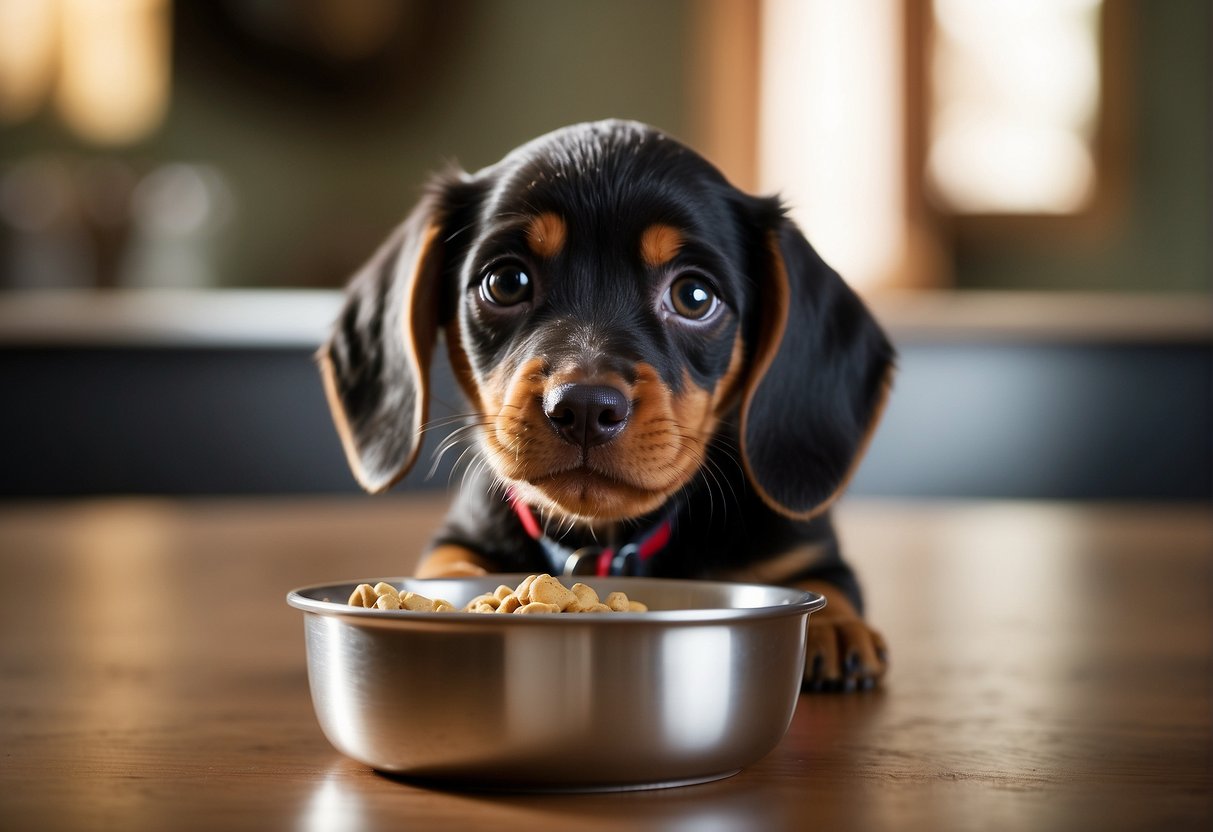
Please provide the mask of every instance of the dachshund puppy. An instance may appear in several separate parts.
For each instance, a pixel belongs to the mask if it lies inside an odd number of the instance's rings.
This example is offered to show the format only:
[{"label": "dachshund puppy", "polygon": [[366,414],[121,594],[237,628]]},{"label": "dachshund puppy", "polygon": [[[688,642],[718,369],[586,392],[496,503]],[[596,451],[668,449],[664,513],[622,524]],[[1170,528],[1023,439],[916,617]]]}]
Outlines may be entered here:
[{"label": "dachshund puppy", "polygon": [[873,686],[887,668],[884,640],[863,621],[859,585],[840,555],[828,511],[852,475],[880,417],[891,382],[894,350],[859,298],[819,257],[774,198],[756,198],[734,188],[704,159],[658,130],[632,122],[607,121],[567,127],[532,141],[477,174],[453,173],[437,178],[408,218],[352,280],[345,307],[317,358],[340,437],[357,480],[369,492],[383,492],[413,466],[427,420],[429,363],[440,331],[473,414],[463,429],[481,454],[417,573],[424,577],[506,572],[651,575],[784,583],[822,592],[829,605],[810,619],[805,681],[809,689],[851,690]]}]

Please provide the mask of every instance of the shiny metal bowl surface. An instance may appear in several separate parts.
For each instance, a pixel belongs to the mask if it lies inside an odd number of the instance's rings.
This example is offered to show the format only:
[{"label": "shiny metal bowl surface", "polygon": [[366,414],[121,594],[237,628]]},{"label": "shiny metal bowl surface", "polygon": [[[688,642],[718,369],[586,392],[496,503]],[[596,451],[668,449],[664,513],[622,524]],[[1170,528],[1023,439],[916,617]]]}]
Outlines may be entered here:
[{"label": "shiny metal bowl surface", "polygon": [[[305,613],[308,674],[314,706],[323,731],[337,750],[383,772],[474,788],[577,790],[645,788],[701,782],[728,776],[768,754],[784,736],[797,703],[803,671],[807,617],[826,603],[819,594],[763,585],[639,578],[584,579],[601,595],[617,590],[649,605],[650,612],[507,615],[369,610],[345,604],[356,583],[306,587],[288,593],[287,602]],[[395,587],[449,600],[458,607],[501,584],[515,586],[524,575],[492,575],[478,578],[440,580],[388,579]]]}]

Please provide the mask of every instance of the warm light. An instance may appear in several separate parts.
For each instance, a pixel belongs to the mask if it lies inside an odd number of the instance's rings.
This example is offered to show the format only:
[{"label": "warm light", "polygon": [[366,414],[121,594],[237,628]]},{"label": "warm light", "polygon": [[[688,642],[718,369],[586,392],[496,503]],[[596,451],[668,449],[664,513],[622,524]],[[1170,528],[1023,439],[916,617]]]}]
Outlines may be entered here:
[{"label": "warm light", "polygon": [[930,184],[948,206],[961,213],[1070,213],[1082,208],[1094,191],[1096,170],[1092,144],[1099,106],[1099,68],[1098,25],[1101,0],[935,0],[933,7],[936,24],[931,63],[932,105],[927,171]]},{"label": "warm light", "polygon": [[822,256],[854,286],[868,287],[889,281],[903,263],[907,242],[903,173],[903,100],[900,88],[903,60],[901,4],[879,0],[766,0],[763,9],[759,163],[760,188],[781,193],[792,210],[792,215]]},{"label": "warm light", "polygon": [[0,0],[0,122],[17,122],[32,116],[40,106],[46,95],[53,78],[56,14],[56,4],[51,0]]},{"label": "warm light", "polygon": [[169,13],[167,0],[61,0],[62,56],[56,102],[67,125],[84,138],[104,144],[131,142],[145,135],[159,124],[167,107],[169,83]]}]

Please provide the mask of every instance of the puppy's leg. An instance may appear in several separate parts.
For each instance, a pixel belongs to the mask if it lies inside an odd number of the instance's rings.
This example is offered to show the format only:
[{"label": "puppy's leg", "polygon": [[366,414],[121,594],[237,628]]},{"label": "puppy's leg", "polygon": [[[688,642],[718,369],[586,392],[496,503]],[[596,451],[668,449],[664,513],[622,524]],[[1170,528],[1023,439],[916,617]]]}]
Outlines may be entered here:
[{"label": "puppy's leg", "polygon": [[811,615],[808,626],[804,683],[807,689],[817,691],[827,690],[842,691],[866,690],[875,686],[886,673],[888,666],[888,650],[883,636],[866,623],[846,592],[834,584],[819,578],[793,582],[796,587],[822,594],[827,598],[827,607]]},{"label": "puppy's leg", "polygon": [[444,544],[436,547],[424,555],[416,571],[416,578],[472,577],[486,574],[493,568],[491,563],[472,550],[458,545]]},{"label": "puppy's leg", "polygon": [[800,545],[780,554],[760,560],[744,567],[709,573],[705,577],[721,580],[762,583],[791,586],[819,593],[827,598],[827,607],[809,617],[804,678],[805,689],[815,691],[849,691],[873,688],[880,680],[888,668],[888,649],[881,634],[867,625],[859,608],[861,595],[859,584],[850,568],[841,558],[836,540],[826,520],[817,521],[826,539]]}]

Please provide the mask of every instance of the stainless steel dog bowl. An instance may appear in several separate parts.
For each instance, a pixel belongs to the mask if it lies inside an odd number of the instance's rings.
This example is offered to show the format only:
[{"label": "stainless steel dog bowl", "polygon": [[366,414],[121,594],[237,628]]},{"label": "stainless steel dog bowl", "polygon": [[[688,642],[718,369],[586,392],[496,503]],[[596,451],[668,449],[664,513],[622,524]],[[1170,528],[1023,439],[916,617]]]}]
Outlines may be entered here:
[{"label": "stainless steel dog bowl", "polygon": [[[796,705],[802,678],[807,617],[826,603],[822,595],[774,586],[635,578],[585,579],[601,595],[618,590],[650,606],[646,613],[571,613],[533,616],[367,610],[345,604],[356,583],[307,587],[290,592],[286,600],[305,614],[308,673],[315,710],[324,733],[338,750],[383,772],[477,788],[580,790],[643,788],[697,783],[728,776],[769,753],[785,735]],[[396,587],[452,601],[458,607],[501,584],[516,585],[524,575],[492,575],[480,578],[441,580],[389,579]]]}]

